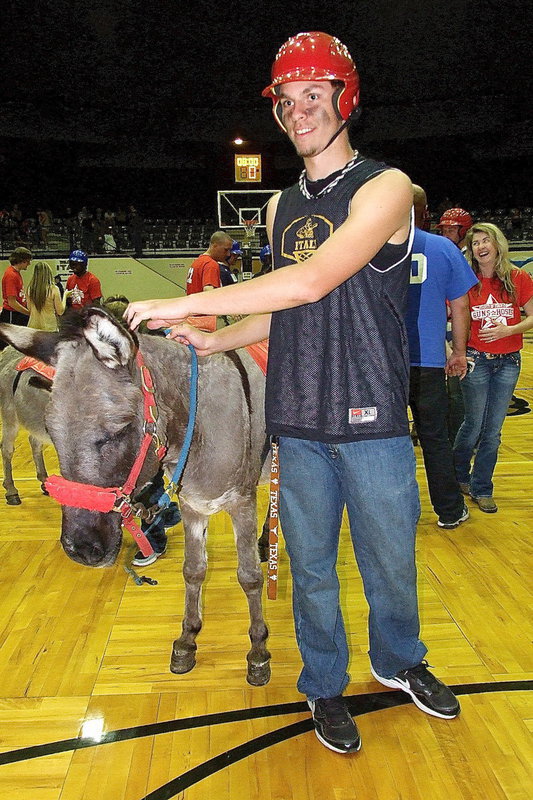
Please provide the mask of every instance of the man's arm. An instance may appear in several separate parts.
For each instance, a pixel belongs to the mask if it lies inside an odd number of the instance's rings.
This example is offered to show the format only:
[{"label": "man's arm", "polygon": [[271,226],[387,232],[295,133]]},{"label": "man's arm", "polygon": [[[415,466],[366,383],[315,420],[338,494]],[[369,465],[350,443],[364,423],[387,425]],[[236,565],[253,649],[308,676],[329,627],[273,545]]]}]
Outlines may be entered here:
[{"label": "man's arm", "polygon": [[368,182],[354,196],[350,213],[346,221],[321,245],[313,256],[305,262],[285,267],[253,280],[221,288],[214,292],[194,294],[171,300],[143,301],[131,304],[126,311],[126,319],[134,327],[147,318],[162,325],[180,321],[193,314],[250,314],[270,312],[294,307],[319,300],[365,266],[388,240],[399,244],[407,239],[412,201],[412,184],[405,174],[395,171],[387,171]]},{"label": "man's arm", "polygon": [[15,296],[7,296],[7,302],[11,309],[18,312],[22,313],[28,316],[31,315],[27,308],[20,303]]},{"label": "man's arm", "polygon": [[271,314],[266,314],[246,316],[243,320],[210,333],[205,332],[186,323],[172,327],[168,337],[185,344],[192,344],[199,356],[205,356],[220,352],[234,349],[261,341],[269,336]]},{"label": "man's arm", "polygon": [[449,302],[451,313],[452,345],[452,351],[447,360],[445,371],[447,375],[454,376],[458,376],[461,380],[467,374],[466,345],[469,337],[470,325],[470,308],[468,295],[466,294]]}]

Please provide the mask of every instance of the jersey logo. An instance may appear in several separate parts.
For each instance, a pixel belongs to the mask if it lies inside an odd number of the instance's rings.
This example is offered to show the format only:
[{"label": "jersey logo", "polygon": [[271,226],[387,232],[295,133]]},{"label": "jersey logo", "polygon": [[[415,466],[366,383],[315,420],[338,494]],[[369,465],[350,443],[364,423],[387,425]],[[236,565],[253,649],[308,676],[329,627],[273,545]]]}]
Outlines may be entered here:
[{"label": "jersey logo", "polygon": [[508,325],[508,319],[512,319],[514,315],[514,311],[512,303],[506,303],[498,302],[490,293],[488,297],[484,304],[473,306],[471,314],[473,320],[482,320],[481,329],[486,329],[498,324]]},{"label": "jersey logo", "polygon": [[311,257],[316,251],[320,243],[324,241],[333,233],[333,223],[321,215],[310,215],[293,220],[284,230],[281,239],[281,255],[290,261],[300,263]]},{"label": "jersey logo", "polygon": [[348,420],[349,424],[360,424],[370,422],[375,422],[377,418],[377,407],[367,407],[365,408],[352,408],[348,409]]}]

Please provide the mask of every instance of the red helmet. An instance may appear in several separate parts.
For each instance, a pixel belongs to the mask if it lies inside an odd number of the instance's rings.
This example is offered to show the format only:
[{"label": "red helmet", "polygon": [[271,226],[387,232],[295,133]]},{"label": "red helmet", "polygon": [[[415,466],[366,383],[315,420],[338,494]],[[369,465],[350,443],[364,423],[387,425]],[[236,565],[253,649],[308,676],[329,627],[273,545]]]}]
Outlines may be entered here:
[{"label": "red helmet", "polygon": [[298,81],[340,81],[345,85],[333,95],[334,108],[340,119],[347,120],[358,105],[359,99],[359,79],[355,64],[347,48],[337,38],[321,32],[302,32],[292,37],[280,47],[272,67],[272,83],[263,90],[262,95],[266,97],[271,96],[273,103],[273,115],[284,132],[285,128],[282,122],[278,96],[279,88],[282,84]]},{"label": "red helmet", "polygon": [[436,227],[440,228],[444,226],[456,226],[460,228],[459,235],[461,241],[464,237],[468,229],[472,227],[473,223],[472,217],[468,212],[461,208],[452,208],[443,213]]}]

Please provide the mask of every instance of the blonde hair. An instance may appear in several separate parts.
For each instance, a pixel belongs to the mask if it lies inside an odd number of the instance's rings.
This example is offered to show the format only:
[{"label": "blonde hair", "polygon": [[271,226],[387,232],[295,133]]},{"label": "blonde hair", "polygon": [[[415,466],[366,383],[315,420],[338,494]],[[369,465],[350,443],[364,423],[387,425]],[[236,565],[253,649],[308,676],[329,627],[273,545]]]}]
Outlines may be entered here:
[{"label": "blonde hair", "polygon": [[495,267],[495,275],[500,281],[509,299],[516,301],[516,291],[512,276],[513,272],[516,268],[509,259],[509,249],[508,242],[502,231],[495,225],[491,223],[476,223],[467,232],[465,241],[467,262],[469,262],[478,278],[478,291],[481,292],[481,271],[478,263],[473,254],[472,241],[474,237],[475,233],[485,233],[489,236],[497,251]]},{"label": "blonde hair", "polygon": [[32,279],[28,287],[28,296],[37,311],[41,311],[50,293],[54,283],[52,271],[48,263],[43,261],[39,261],[35,263]]}]

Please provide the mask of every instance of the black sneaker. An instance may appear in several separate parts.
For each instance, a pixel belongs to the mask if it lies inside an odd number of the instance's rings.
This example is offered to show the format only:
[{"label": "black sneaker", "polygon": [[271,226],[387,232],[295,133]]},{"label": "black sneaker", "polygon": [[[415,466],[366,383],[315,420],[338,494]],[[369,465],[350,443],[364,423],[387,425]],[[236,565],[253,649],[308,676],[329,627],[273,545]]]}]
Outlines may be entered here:
[{"label": "black sneaker", "polygon": [[463,507],[461,516],[457,520],[449,522],[444,521],[439,518],[437,525],[442,528],[447,529],[453,529],[459,526],[463,522],[469,518],[469,511],[467,506],[463,502]]},{"label": "black sneaker", "polygon": [[422,661],[418,666],[401,671],[394,677],[387,679],[379,676],[371,666],[372,673],[376,680],[388,687],[400,689],[409,694],[418,708],[431,715],[442,718],[449,719],[456,717],[460,712],[460,706],[459,702],[451,690],[428,670],[426,661]]},{"label": "black sneaker", "polygon": [[143,555],[142,551],[138,550],[135,555],[132,561],[132,565],[137,566],[147,566],[152,564],[160,557],[165,553],[167,548],[166,547],[160,552],[154,551],[153,553],[147,556]]},{"label": "black sneaker", "polygon": [[355,722],[350,714],[343,696],[340,695],[332,698],[319,698],[315,701],[307,700],[312,713],[316,736],[326,747],[338,753],[347,753],[359,751],[361,744],[361,739]]}]

